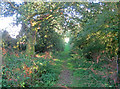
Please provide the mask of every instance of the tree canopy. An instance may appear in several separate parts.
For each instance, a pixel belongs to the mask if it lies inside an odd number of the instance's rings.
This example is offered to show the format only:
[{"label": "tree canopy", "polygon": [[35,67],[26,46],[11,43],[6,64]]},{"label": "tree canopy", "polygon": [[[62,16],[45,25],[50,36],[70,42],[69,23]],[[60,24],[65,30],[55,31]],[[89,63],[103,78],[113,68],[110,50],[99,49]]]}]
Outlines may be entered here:
[{"label": "tree canopy", "polygon": [[[41,2],[23,2],[19,4],[18,4],[14,2],[1,2],[0,4],[5,7],[1,9],[2,13],[1,16],[6,17],[12,16],[16,16],[16,23],[14,24],[18,25],[21,24],[22,26],[20,31],[16,38],[16,39],[11,38],[8,32],[7,31],[3,31],[3,43],[2,47],[6,49],[6,48],[10,46],[14,49],[12,51],[23,52],[28,56],[28,59],[30,59],[34,60],[34,56],[35,58],[37,53],[38,54],[44,53],[46,55],[43,55],[46,60],[47,56],[49,60],[50,59],[52,54],[49,54],[49,52],[53,52],[56,56],[58,52],[59,55],[64,55],[62,58],[63,60],[65,55],[70,56],[70,59],[67,61],[73,61],[72,66],[75,62],[75,66],[79,67],[79,61],[84,59],[88,62],[90,61],[95,62],[95,64],[99,66],[99,62],[104,62],[108,63],[112,62],[113,65],[115,61],[116,66],[115,64],[114,66],[116,71],[113,71],[116,73],[117,79],[114,78],[114,82],[118,84],[120,83],[120,78],[119,80],[120,72],[120,68],[119,70],[120,62],[120,31],[119,27],[120,23],[119,24],[120,16],[120,6],[119,8],[120,2],[100,2],[96,3],[90,2],[45,2],[39,1]],[[68,43],[64,41],[66,37],[70,38]],[[42,72],[39,73],[46,73],[46,71]],[[95,71],[92,68],[91,71]],[[77,65],[76,61],[78,61]]]}]

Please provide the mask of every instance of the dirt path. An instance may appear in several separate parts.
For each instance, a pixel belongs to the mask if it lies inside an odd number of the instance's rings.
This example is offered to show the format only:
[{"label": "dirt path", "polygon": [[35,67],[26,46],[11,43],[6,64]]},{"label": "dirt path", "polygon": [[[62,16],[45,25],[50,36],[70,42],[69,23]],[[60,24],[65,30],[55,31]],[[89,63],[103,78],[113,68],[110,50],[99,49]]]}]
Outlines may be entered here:
[{"label": "dirt path", "polygon": [[[67,64],[67,61],[65,61],[63,62],[63,66],[62,67],[63,68],[59,76],[59,79],[57,83],[57,86],[60,86],[60,87],[66,87],[67,88],[67,87],[71,87],[72,81],[73,80],[73,77],[72,74],[74,73],[66,67],[67,65],[66,64]],[[66,87],[66,86],[68,86]]]}]

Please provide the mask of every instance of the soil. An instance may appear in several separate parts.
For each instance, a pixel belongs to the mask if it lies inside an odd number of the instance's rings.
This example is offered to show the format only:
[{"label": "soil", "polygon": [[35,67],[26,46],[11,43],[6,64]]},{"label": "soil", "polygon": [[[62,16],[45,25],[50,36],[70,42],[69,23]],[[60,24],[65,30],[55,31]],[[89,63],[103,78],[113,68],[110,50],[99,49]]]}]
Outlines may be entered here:
[{"label": "soil", "polygon": [[62,66],[62,70],[59,76],[59,79],[56,85],[58,87],[62,87],[66,89],[70,89],[67,87],[71,87],[73,78],[73,72],[66,67],[67,65],[66,66],[67,62],[68,61],[64,61]]}]

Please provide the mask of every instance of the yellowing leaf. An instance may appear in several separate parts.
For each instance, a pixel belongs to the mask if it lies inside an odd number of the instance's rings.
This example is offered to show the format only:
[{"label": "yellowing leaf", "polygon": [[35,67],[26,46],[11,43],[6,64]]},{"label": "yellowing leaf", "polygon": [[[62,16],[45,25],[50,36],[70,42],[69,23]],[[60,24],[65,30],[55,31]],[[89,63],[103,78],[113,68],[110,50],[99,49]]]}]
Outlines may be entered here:
[{"label": "yellowing leaf", "polygon": [[51,17],[53,16],[51,15],[47,17],[46,20],[50,18]]},{"label": "yellowing leaf", "polygon": [[18,48],[15,46],[13,46],[13,48]]},{"label": "yellowing leaf", "polygon": [[40,65],[43,65],[41,62]]},{"label": "yellowing leaf", "polygon": [[110,27],[108,26],[110,25],[105,25],[106,28]]},{"label": "yellowing leaf", "polygon": [[43,36],[46,38],[47,38],[47,35]]},{"label": "yellowing leaf", "polygon": [[113,72],[108,72],[111,74],[113,74]]},{"label": "yellowing leaf", "polygon": [[32,26],[35,26],[36,24],[36,22],[34,22],[33,21]]},{"label": "yellowing leaf", "polygon": [[53,59],[54,61],[58,61],[60,59]]}]

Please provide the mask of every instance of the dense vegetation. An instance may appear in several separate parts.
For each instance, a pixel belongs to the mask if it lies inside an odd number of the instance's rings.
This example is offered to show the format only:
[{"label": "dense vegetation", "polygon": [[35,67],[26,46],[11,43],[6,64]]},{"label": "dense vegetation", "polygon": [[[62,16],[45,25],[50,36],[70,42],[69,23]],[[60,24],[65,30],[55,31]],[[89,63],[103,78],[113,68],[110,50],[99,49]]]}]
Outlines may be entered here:
[{"label": "dense vegetation", "polygon": [[[20,31],[16,38],[12,38],[6,30],[7,29],[2,29],[2,55],[3,60],[2,67],[2,86],[5,87],[54,87],[58,86],[63,87],[118,87],[120,82],[120,71],[119,67],[120,63],[120,31],[119,25],[120,15],[120,2],[102,2],[96,3],[86,2],[87,3],[74,2],[24,2],[20,4],[13,2],[1,2],[0,4],[5,6],[1,9],[3,17],[16,16],[16,25],[22,24],[22,26]],[[64,39],[69,39],[65,43]],[[65,76],[67,79],[64,80]]]}]

